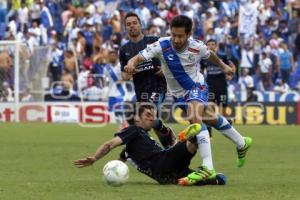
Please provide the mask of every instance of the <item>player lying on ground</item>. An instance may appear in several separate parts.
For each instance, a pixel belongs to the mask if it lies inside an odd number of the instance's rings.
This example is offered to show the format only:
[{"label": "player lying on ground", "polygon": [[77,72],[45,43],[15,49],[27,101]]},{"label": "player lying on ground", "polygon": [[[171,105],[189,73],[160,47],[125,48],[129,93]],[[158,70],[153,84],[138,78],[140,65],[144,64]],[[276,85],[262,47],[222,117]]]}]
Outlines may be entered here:
[{"label": "player lying on ground", "polygon": [[[148,131],[150,131],[155,121],[156,114],[154,108],[149,105],[142,105],[138,108],[138,112],[135,117],[135,125],[133,125],[116,134],[114,138],[106,142],[99,147],[94,155],[74,161],[74,163],[78,168],[89,166],[109,153],[111,150],[120,145],[126,145],[126,151],[131,159],[137,167],[137,170],[149,176],[161,184],[177,184],[181,177],[185,177],[193,171],[189,167],[190,162],[197,150],[198,146],[195,136],[201,128],[201,125],[197,124],[191,125],[180,134],[186,136],[174,146],[166,150],[165,150],[153,139],[149,135]],[[226,177],[222,174],[219,174],[211,179],[207,179],[199,181],[194,185],[204,185],[208,184],[217,185],[224,185],[226,182]]]}]

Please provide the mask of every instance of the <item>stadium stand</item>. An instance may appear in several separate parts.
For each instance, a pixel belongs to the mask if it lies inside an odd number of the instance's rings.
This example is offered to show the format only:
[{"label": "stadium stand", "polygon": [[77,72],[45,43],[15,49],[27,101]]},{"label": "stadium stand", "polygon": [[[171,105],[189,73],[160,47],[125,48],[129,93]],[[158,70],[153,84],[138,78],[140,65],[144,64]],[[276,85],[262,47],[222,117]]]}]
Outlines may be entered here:
[{"label": "stadium stand", "polygon": [[[230,56],[237,67],[238,71],[235,78],[231,81],[229,90],[232,101],[241,101],[240,95],[243,82],[238,80],[243,68],[247,68],[252,79],[255,91],[278,91],[278,84],[286,84],[285,90],[300,91],[300,2],[296,0],[279,1],[275,0],[217,0],[213,1],[203,0],[185,0],[181,1],[165,0],[146,0],[134,1],[122,0],[118,1],[112,0],[101,1],[93,0],[84,1],[80,0],[15,0],[0,4],[0,31],[0,40],[18,40],[25,44],[31,55],[37,49],[50,47],[49,62],[46,75],[49,79],[48,87],[45,92],[45,100],[55,100],[51,94],[63,95],[66,89],[72,100],[79,100],[78,95],[90,87],[99,88],[92,91],[104,91],[108,84],[103,71],[105,67],[109,62],[108,55],[110,50],[117,49],[126,42],[126,35],[122,21],[127,11],[135,11],[142,20],[145,32],[154,35],[163,36],[168,35],[168,24],[173,17],[180,14],[186,15],[192,18],[195,24],[193,33],[194,37],[205,41],[212,38],[217,40],[220,45],[220,50]],[[13,53],[6,49],[0,48],[0,101],[12,101],[14,85],[12,80],[13,58]],[[25,80],[32,79],[30,72],[34,72],[39,67],[32,59],[29,67],[29,75],[25,76]],[[32,88],[25,86],[21,89],[23,97],[19,99],[35,99],[28,96]],[[105,100],[107,92],[102,92],[104,96],[98,100]],[[255,16],[255,20],[247,21],[251,16]],[[60,80],[68,83],[61,85]],[[245,31],[244,23],[249,29]],[[45,55],[43,49],[40,56]]]}]

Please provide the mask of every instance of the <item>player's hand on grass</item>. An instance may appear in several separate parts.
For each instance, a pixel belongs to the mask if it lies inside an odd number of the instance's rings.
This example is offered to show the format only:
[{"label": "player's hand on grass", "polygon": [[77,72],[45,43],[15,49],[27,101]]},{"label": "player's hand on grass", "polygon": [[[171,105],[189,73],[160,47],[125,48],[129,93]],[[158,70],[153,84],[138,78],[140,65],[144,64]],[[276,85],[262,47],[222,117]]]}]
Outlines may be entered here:
[{"label": "player's hand on grass", "polygon": [[90,157],[87,157],[83,159],[76,160],[74,161],[74,165],[79,168],[86,167],[92,165],[93,165],[93,164],[96,160],[97,159],[93,156],[88,156]]}]

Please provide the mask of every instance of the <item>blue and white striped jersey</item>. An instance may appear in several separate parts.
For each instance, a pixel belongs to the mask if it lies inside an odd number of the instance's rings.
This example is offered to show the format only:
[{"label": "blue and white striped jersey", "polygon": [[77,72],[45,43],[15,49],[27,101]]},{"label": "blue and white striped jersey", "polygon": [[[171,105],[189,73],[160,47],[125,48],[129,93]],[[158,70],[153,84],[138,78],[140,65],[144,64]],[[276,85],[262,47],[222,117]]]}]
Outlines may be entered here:
[{"label": "blue and white striped jersey", "polygon": [[210,51],[205,44],[201,41],[190,38],[188,39],[188,43],[185,49],[178,53],[172,46],[171,39],[170,37],[165,37],[160,39],[156,42],[146,46],[148,47],[139,53],[147,60],[149,60],[155,57],[160,59],[162,65],[162,69],[166,79],[168,87],[173,96],[177,97],[181,97],[185,95],[196,83],[205,84],[204,76],[200,72],[199,63],[201,59],[207,59],[210,55]]}]

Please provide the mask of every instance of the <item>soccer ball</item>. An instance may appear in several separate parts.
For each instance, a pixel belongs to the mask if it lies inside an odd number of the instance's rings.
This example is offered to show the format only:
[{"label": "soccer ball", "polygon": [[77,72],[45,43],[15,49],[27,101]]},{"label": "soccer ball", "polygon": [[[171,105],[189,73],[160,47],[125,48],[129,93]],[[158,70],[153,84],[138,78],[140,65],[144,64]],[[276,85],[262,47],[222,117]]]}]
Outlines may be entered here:
[{"label": "soccer ball", "polygon": [[113,161],[109,161],[103,168],[103,178],[105,182],[109,185],[114,186],[120,186],[127,182],[127,181],[129,177],[129,169],[127,165],[123,162],[118,160],[111,160]]}]

